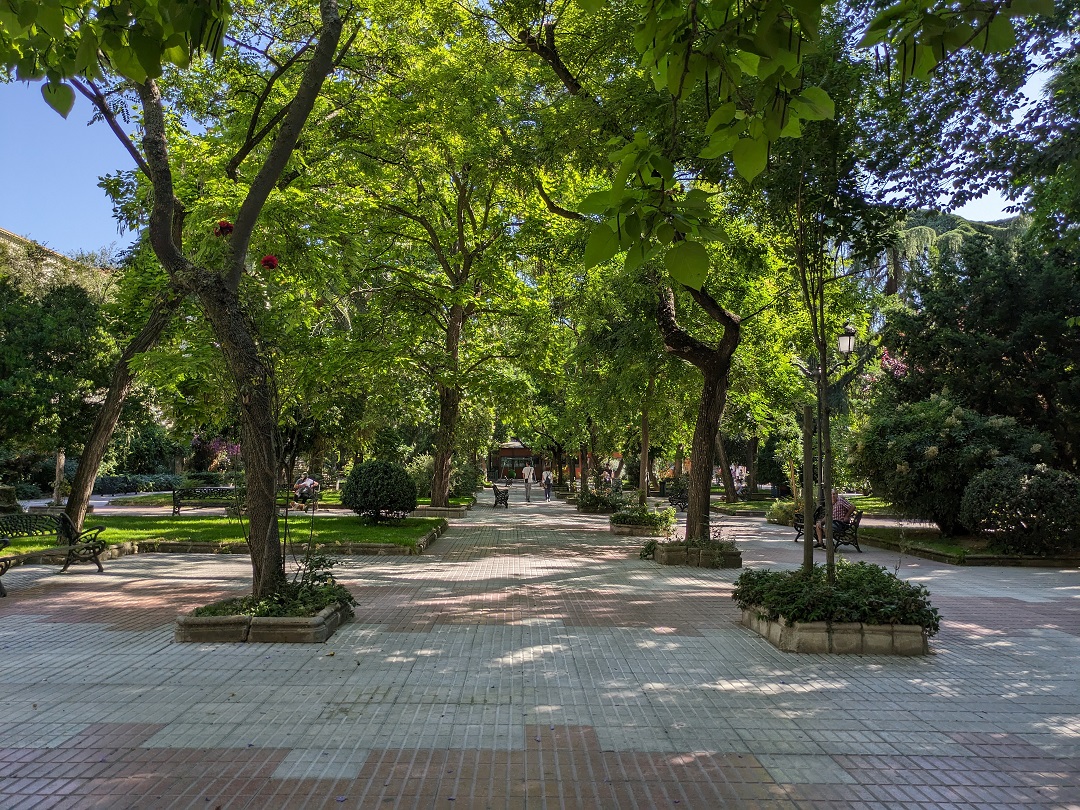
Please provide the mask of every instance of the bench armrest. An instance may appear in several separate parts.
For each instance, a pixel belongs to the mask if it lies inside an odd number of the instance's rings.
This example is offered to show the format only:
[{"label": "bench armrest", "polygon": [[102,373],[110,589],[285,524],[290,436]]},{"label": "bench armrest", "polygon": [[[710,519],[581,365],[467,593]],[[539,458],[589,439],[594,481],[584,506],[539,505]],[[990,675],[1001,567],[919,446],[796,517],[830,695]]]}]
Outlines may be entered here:
[{"label": "bench armrest", "polygon": [[99,534],[107,528],[103,525],[99,525],[85,529],[77,534],[72,540],[72,545],[80,545],[84,544],[90,546],[99,545],[102,550],[106,545],[104,540],[99,539]]}]

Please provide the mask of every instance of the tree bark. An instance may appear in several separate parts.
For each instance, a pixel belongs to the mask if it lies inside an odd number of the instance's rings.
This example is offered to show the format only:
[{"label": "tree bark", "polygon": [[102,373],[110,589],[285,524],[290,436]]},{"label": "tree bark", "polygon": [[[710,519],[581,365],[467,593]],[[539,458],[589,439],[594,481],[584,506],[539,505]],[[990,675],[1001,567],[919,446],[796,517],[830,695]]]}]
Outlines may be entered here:
[{"label": "tree bark", "polygon": [[432,507],[449,507],[452,467],[457,423],[460,415],[461,391],[457,381],[461,338],[466,312],[461,304],[455,303],[450,307],[445,340],[445,349],[448,366],[446,371],[449,381],[444,380],[437,383],[439,402],[439,421],[436,435],[431,500]]},{"label": "tree bark", "polygon": [[170,293],[155,305],[143,327],[124,349],[114,370],[106,397],[97,413],[91,431],[82,451],[65,512],[77,529],[81,530],[99,468],[121,414],[124,403],[134,382],[135,376],[129,368],[129,363],[135,356],[144,352],[156,345],[164,330],[170,322],[183,297]]},{"label": "tree bark", "polygon": [[248,539],[253,571],[253,596],[269,596],[284,584],[283,553],[279,539],[276,502],[278,475],[281,459],[276,406],[276,393],[271,371],[263,360],[249,321],[244,315],[239,297],[220,276],[204,275],[196,290],[197,298],[213,328],[236,388],[241,430],[241,445],[245,468]]},{"label": "tree bark", "polygon": [[647,383],[646,392],[643,399],[641,417],[641,450],[639,466],[639,505],[645,506],[647,498],[649,479],[648,481],[650,444],[649,425],[649,406],[654,386],[654,379],[650,376]]},{"label": "tree bark", "polygon": [[66,461],[65,451],[62,447],[57,449],[55,461],[52,503],[53,506],[60,506],[63,502],[62,487]]},{"label": "tree bark", "polygon": [[749,438],[747,454],[748,454],[747,465],[747,486],[749,495],[757,492],[757,460],[759,439],[756,435]]},{"label": "tree bark", "polygon": [[674,291],[669,286],[658,289],[657,319],[667,352],[694,365],[703,375],[702,395],[691,450],[691,469],[689,479],[686,535],[688,540],[707,540],[710,533],[709,516],[713,447],[726,399],[731,361],[741,335],[741,318],[720,306],[705,290],[686,290],[711,318],[723,327],[723,335],[715,347],[695,338],[680,327],[677,321]]},{"label": "tree bark", "polygon": [[737,495],[733,478],[722,435],[718,430],[715,441],[716,452],[721,470],[721,478],[725,489],[724,498],[726,503],[735,503],[737,500]]}]

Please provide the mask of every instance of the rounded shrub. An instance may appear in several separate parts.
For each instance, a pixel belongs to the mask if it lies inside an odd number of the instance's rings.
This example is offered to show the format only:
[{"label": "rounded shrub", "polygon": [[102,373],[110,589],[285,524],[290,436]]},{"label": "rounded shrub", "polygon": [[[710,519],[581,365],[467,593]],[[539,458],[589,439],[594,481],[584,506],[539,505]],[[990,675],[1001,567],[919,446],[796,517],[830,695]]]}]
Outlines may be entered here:
[{"label": "rounded shrub", "polygon": [[1013,459],[1004,459],[998,464],[974,477],[964,492],[961,508],[961,519],[970,530],[991,540],[994,546],[1007,553],[1035,555],[1048,555],[1080,549],[1080,477],[1042,465],[1028,465]]},{"label": "rounded shrub", "polygon": [[381,520],[403,518],[417,507],[417,494],[416,485],[404,468],[387,462],[379,461],[370,461],[353,467],[342,489],[342,504],[376,523]]},{"label": "rounded shrub", "polygon": [[788,526],[794,526],[794,516],[797,510],[797,504],[792,501],[781,501],[777,498],[767,512],[766,518],[769,523]]}]

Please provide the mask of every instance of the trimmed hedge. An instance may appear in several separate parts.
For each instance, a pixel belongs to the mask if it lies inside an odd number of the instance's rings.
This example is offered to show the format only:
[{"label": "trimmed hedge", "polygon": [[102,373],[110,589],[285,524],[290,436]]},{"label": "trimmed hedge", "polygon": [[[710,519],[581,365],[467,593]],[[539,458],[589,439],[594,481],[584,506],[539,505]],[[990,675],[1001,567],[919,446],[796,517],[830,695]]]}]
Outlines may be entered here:
[{"label": "trimmed hedge", "polygon": [[120,475],[99,476],[95,481],[93,490],[94,494],[107,495],[161,491],[167,491],[184,486],[184,476],[168,474],[146,475]]},{"label": "trimmed hedge", "polygon": [[342,489],[341,497],[343,505],[375,522],[382,520],[403,518],[418,506],[416,485],[403,467],[382,461],[370,461],[353,467]]},{"label": "trimmed hedge", "polygon": [[971,531],[989,539],[995,547],[1006,553],[1033,555],[1049,555],[1077,550],[1080,546],[1080,477],[1042,465],[1029,465],[1008,458],[973,478],[965,491],[961,506],[961,519]]},{"label": "trimmed hedge", "polygon": [[654,510],[646,506],[639,506],[634,508],[621,510],[612,514],[610,519],[612,524],[619,525],[644,526],[659,529],[671,529],[676,523],[676,514],[674,509],[670,507]]},{"label": "trimmed hedge", "polygon": [[872,625],[917,625],[923,627],[931,637],[938,632],[940,621],[938,611],[930,605],[928,590],[924,586],[903,581],[883,567],[863,562],[852,563],[839,558],[836,564],[836,580],[834,585],[828,585],[825,566],[814,566],[809,573],[803,570],[782,572],[765,569],[748,569],[741,574],[736,582],[733,598],[741,609],[755,609],[771,622],[783,619],[788,623],[825,621],[835,623],[859,622]]}]

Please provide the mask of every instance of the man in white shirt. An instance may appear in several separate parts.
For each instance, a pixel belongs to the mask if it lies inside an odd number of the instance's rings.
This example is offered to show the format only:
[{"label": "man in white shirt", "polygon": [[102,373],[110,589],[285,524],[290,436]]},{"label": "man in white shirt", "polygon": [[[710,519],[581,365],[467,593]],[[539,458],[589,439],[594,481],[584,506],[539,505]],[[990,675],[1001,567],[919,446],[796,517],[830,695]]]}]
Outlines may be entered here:
[{"label": "man in white shirt", "polygon": [[524,482],[526,500],[527,504],[531,502],[531,488],[533,481],[534,469],[530,460],[526,462],[526,466],[522,470],[522,478]]}]

